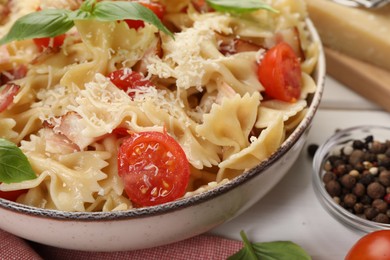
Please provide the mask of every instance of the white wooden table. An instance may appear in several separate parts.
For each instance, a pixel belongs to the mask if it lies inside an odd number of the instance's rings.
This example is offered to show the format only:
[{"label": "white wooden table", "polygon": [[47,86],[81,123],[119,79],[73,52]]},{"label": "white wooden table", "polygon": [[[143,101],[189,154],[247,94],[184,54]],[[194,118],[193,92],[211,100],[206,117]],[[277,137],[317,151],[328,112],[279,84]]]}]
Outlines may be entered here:
[{"label": "white wooden table", "polygon": [[321,144],[338,128],[349,127],[366,123],[386,125],[390,126],[390,114],[384,111],[374,104],[366,100],[331,78],[327,77],[324,94],[320,108],[315,118],[306,144],[299,158],[291,169],[275,188],[250,209],[233,220],[214,229],[211,233],[234,239],[240,239],[239,231],[244,230],[252,242],[263,242],[279,240],[290,240],[300,245],[316,260],[341,260],[352,246],[364,233],[345,226],[332,217],[321,205],[315,194],[312,183],[312,161],[307,152],[307,146],[312,143]]}]

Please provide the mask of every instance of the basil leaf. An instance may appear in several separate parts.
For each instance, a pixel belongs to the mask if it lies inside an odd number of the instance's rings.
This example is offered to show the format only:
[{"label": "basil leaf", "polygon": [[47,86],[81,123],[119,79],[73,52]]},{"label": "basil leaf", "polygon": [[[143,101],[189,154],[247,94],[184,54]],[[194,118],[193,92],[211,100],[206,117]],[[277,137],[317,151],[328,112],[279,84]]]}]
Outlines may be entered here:
[{"label": "basil leaf", "polygon": [[256,255],[254,250],[244,231],[241,231],[240,234],[242,239],[244,243],[244,246],[240,251],[233,255],[228,258],[228,260],[257,260],[258,258]]},{"label": "basil leaf", "polygon": [[16,40],[30,39],[34,38],[53,37],[65,33],[73,27],[75,20],[97,19],[103,21],[113,21],[127,19],[143,20],[154,25],[161,31],[172,37],[173,35],[162,23],[152,11],[138,3],[132,2],[118,1],[114,2],[104,1],[96,3],[96,0],[87,0],[81,5],[80,9],[73,11],[62,9],[46,9],[23,16],[14,23],[7,35],[0,39],[0,45]]},{"label": "basil leaf", "polygon": [[93,10],[92,15],[95,19],[105,21],[111,21],[128,19],[137,20],[142,20],[155,26],[161,31],[171,36],[172,34],[161,22],[159,18],[149,9],[138,3],[132,2],[117,1],[115,2],[98,2],[95,6]]},{"label": "basil leaf", "polygon": [[0,40],[0,45],[11,41],[35,38],[52,37],[62,34],[66,32],[73,27],[74,23],[69,17],[71,11],[66,10],[62,9],[47,9],[28,14],[18,19],[11,28],[7,35]]},{"label": "basil leaf", "polygon": [[282,259],[295,260],[310,260],[311,258],[300,246],[290,241],[277,241],[273,242],[253,243],[252,246],[255,252],[259,259],[270,260],[277,259],[284,260]]},{"label": "basil leaf", "polygon": [[242,238],[244,243],[244,247],[239,251],[233,255],[228,258],[228,260],[259,260],[257,259],[266,260],[276,260],[274,259],[283,260],[311,260],[311,257],[298,245],[290,241],[278,241],[272,242],[254,243],[250,243],[243,231],[241,231],[240,234]]},{"label": "basil leaf", "polygon": [[243,0],[239,1],[235,0],[206,0],[206,1],[211,7],[217,11],[223,12],[234,13],[241,13],[252,12],[261,9],[263,9],[274,12],[279,12],[273,8],[269,5],[260,0]]},{"label": "basil leaf", "polygon": [[0,138],[0,182],[9,183],[14,183],[21,182],[27,180],[35,179],[36,175],[33,170],[27,158],[19,148],[13,143],[5,139]]}]

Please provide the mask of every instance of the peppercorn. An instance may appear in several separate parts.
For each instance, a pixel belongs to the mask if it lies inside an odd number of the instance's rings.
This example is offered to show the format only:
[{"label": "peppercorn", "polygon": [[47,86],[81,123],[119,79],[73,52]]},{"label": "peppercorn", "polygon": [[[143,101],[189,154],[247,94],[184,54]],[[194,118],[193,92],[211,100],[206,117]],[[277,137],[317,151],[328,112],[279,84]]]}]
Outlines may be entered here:
[{"label": "peppercorn", "polygon": [[365,148],[365,143],[360,140],[354,140],[352,146],[354,149],[360,150]]},{"label": "peppercorn", "polygon": [[308,145],[308,146],[307,150],[310,157],[313,158],[315,154],[319,147],[317,144],[312,144]]},{"label": "peppercorn", "polygon": [[360,178],[359,182],[366,186],[370,184],[373,181],[374,177],[368,172],[363,172]]},{"label": "peppercorn", "polygon": [[373,135],[369,135],[365,138],[365,142],[366,144],[371,143],[375,140],[374,139]]},{"label": "peppercorn", "polygon": [[386,150],[386,145],[382,143],[377,141],[373,141],[371,146],[370,151],[376,154],[384,153]]},{"label": "peppercorn", "polygon": [[381,184],[377,182],[372,182],[374,183],[370,183],[367,187],[367,192],[368,196],[372,198],[373,199],[377,199],[382,198],[385,194],[385,189]]},{"label": "peppercorn", "polygon": [[384,200],[380,199],[375,199],[372,203],[372,207],[376,209],[379,213],[386,213],[386,212],[388,209],[388,205]]},{"label": "peppercorn", "polygon": [[341,185],[336,180],[332,180],[328,182],[325,187],[327,191],[330,195],[332,197],[339,196],[341,192]]},{"label": "peppercorn", "polygon": [[378,164],[378,166],[383,167],[390,168],[390,157],[386,156],[388,155],[381,154],[377,156]]},{"label": "peppercorn", "polygon": [[365,205],[371,205],[372,201],[372,199],[366,194],[364,195],[360,198],[360,202],[364,204]]},{"label": "peppercorn", "polygon": [[390,219],[389,218],[386,214],[382,213],[380,213],[372,219],[374,221],[380,223],[388,224],[390,223]]},{"label": "peppercorn", "polygon": [[376,141],[373,136],[370,135],[361,140],[352,140],[337,150],[332,152],[326,159],[323,167],[324,171],[322,178],[325,188],[334,201],[346,210],[362,218],[381,223],[386,223],[390,224],[390,139],[383,142]]},{"label": "peppercorn", "polygon": [[378,215],[378,211],[374,208],[371,207],[367,208],[364,210],[364,214],[367,219],[371,220],[377,216]]},{"label": "peppercorn", "polygon": [[336,179],[336,175],[332,172],[329,171],[327,172],[323,175],[323,179],[322,179],[324,183],[328,183],[330,180],[334,180]]},{"label": "peppercorn", "polygon": [[364,159],[364,152],[361,150],[355,150],[350,154],[348,162],[353,166],[357,164],[362,162]]},{"label": "peppercorn", "polygon": [[386,186],[390,186],[390,171],[386,170],[384,170],[380,172],[379,177],[379,181],[382,185]]},{"label": "peppercorn", "polygon": [[359,203],[355,203],[355,205],[353,207],[355,213],[357,214],[361,214],[363,213],[365,208],[363,204],[358,202]]},{"label": "peppercorn", "polygon": [[353,193],[349,193],[344,196],[344,200],[345,206],[349,208],[353,208],[356,203],[357,200],[356,195],[352,194]]},{"label": "peppercorn", "polygon": [[366,194],[366,190],[365,186],[361,183],[356,183],[354,187],[353,188],[353,192],[357,197],[361,197],[365,195]]}]

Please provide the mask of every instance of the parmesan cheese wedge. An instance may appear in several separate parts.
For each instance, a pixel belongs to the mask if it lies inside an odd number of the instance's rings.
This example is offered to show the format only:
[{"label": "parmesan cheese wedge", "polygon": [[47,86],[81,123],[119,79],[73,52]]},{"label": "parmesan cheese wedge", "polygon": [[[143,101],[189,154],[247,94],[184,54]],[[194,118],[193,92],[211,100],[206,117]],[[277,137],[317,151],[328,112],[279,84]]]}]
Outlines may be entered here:
[{"label": "parmesan cheese wedge", "polygon": [[328,0],[305,0],[307,4],[309,15],[317,29],[324,45],[352,57],[378,66],[390,71],[390,6],[377,9],[370,9],[347,7]]}]

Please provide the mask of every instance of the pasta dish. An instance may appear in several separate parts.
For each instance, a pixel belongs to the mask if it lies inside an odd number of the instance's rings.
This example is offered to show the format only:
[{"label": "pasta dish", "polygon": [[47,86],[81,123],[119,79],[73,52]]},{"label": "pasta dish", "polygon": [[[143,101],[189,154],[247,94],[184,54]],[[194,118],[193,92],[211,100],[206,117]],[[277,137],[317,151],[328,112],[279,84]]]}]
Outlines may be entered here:
[{"label": "pasta dish", "polygon": [[[18,191],[13,200],[30,206],[67,211],[103,211],[128,210],[137,207],[151,206],[198,194],[227,182],[263,161],[275,152],[305,116],[308,96],[317,89],[312,75],[319,53],[318,43],[312,42],[306,27],[307,10],[303,0],[275,0],[263,1],[269,8],[260,8],[243,12],[219,9],[219,1],[181,0],[160,0],[156,1],[135,1],[137,10],[149,10],[168,31],[164,31],[148,20],[126,18],[113,21],[101,19],[75,19],[67,31],[59,34],[6,41],[0,48],[0,146],[14,146],[25,155],[34,174],[33,178],[9,181],[1,178],[0,191],[5,194]],[[122,5],[123,1],[33,0],[0,0],[0,37],[4,39],[18,19],[28,14],[65,9],[69,15],[88,7],[87,2],[102,7],[109,2]],[[0,159],[0,175],[11,172],[10,168],[25,169],[11,163],[12,159]]]}]

